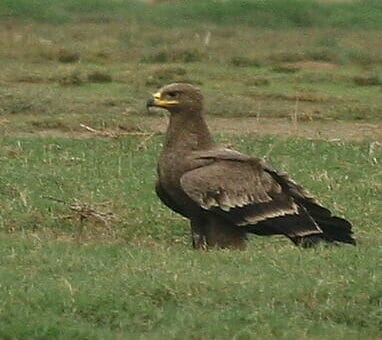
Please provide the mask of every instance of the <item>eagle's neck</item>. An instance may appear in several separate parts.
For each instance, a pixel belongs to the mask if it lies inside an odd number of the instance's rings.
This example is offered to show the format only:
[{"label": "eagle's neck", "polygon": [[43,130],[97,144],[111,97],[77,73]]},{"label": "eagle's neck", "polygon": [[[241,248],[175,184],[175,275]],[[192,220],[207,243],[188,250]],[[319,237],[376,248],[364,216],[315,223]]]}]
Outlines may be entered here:
[{"label": "eagle's neck", "polygon": [[166,148],[174,148],[186,150],[200,150],[207,149],[213,146],[213,141],[207,125],[204,119],[200,113],[196,114],[175,113],[170,116],[170,120],[166,135]]}]

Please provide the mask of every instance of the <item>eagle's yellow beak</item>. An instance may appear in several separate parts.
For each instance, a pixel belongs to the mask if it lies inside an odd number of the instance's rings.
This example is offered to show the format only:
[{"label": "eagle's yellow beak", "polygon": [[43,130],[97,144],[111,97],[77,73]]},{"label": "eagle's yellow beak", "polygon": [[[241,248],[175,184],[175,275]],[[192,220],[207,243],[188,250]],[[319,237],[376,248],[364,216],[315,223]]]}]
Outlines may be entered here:
[{"label": "eagle's yellow beak", "polygon": [[161,92],[157,92],[153,94],[152,98],[150,98],[147,102],[147,107],[153,106],[166,108],[167,107],[178,104],[179,102],[176,100],[170,100],[162,99],[161,96]]}]

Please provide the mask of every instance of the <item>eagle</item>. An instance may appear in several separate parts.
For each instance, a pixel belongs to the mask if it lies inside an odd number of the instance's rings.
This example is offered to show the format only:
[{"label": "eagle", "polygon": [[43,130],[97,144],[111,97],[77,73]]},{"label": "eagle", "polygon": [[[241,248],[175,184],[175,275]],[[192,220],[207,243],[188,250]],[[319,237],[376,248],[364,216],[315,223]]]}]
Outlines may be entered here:
[{"label": "eagle", "polygon": [[147,100],[147,108],[156,107],[168,110],[170,114],[169,123],[166,133],[164,145],[158,161],[157,171],[158,177],[155,188],[156,194],[167,207],[186,218],[190,221],[193,247],[198,249],[221,248],[245,248],[248,234],[265,235],[284,235],[298,246],[309,247],[324,241],[332,243],[346,243],[355,245],[355,240],[352,236],[352,224],[344,218],[335,216],[312,195],[283,172],[279,172],[261,158],[252,157],[231,149],[215,144],[202,114],[203,98],[201,91],[192,85],[185,83],[172,83],[161,88]]}]

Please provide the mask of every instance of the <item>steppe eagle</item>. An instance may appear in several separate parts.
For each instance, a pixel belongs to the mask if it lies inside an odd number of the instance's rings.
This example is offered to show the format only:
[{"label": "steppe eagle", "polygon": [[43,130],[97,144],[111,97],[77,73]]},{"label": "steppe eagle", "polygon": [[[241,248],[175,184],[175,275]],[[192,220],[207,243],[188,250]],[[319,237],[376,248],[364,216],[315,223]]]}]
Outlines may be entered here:
[{"label": "steppe eagle", "polygon": [[156,193],[166,206],[190,220],[193,246],[204,249],[209,247],[234,248],[244,248],[248,232],[260,235],[284,235],[296,244],[306,247],[313,245],[323,240],[330,242],[356,243],[352,235],[352,226],[350,222],[342,218],[332,215],[331,211],[324,207],[309,193],[286,174],[276,170],[263,160],[215,144],[202,114],[203,97],[199,89],[187,83],[173,83],[162,88],[147,101],[147,107],[158,107],[166,109],[170,112],[170,121],[166,134],[165,143],[157,166],[158,178],[156,185]]}]

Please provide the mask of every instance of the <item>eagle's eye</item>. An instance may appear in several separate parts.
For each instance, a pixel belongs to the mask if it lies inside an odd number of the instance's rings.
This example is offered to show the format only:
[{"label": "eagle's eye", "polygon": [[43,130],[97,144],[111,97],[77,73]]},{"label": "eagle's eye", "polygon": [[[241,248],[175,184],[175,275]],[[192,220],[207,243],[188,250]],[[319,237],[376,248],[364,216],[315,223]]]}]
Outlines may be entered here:
[{"label": "eagle's eye", "polygon": [[167,97],[171,98],[172,99],[176,98],[176,96],[177,98],[179,93],[175,91],[172,91],[167,93]]}]

